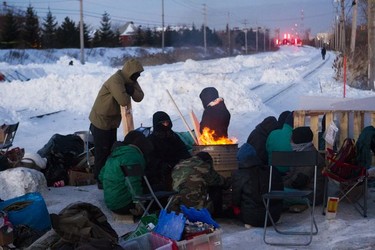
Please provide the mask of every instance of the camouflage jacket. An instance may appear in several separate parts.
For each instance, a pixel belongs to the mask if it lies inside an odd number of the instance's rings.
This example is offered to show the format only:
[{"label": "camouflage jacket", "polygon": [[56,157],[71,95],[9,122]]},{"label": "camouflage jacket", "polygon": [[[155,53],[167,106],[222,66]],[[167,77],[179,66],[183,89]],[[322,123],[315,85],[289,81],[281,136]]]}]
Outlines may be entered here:
[{"label": "camouflage jacket", "polygon": [[202,161],[199,157],[194,156],[190,158],[182,161],[175,166],[172,172],[173,186],[173,190],[177,191],[178,193],[171,208],[176,211],[179,211],[180,205],[184,205],[188,207],[193,207],[197,209],[208,208],[209,204],[208,189],[209,186],[220,186],[225,184],[225,178],[216,172],[211,164]]}]

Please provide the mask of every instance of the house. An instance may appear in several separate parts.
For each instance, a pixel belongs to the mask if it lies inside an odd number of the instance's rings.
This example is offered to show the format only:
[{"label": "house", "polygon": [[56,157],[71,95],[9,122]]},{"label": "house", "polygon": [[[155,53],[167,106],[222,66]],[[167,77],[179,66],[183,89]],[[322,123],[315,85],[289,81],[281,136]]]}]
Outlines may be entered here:
[{"label": "house", "polygon": [[127,23],[119,28],[119,39],[122,46],[129,46],[133,45],[134,40],[136,35],[137,29],[133,22],[127,22]]}]

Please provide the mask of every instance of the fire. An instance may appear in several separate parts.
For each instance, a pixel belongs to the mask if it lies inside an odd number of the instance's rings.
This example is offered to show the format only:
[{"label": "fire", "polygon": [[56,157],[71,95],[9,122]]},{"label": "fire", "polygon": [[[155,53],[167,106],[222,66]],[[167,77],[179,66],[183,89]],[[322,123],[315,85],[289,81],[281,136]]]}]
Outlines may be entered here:
[{"label": "fire", "polygon": [[228,138],[222,137],[218,139],[215,140],[213,136],[213,134],[216,132],[213,130],[208,129],[210,128],[205,127],[203,130],[203,131],[199,138],[200,145],[219,145],[232,144],[236,144],[238,140],[235,138]]}]

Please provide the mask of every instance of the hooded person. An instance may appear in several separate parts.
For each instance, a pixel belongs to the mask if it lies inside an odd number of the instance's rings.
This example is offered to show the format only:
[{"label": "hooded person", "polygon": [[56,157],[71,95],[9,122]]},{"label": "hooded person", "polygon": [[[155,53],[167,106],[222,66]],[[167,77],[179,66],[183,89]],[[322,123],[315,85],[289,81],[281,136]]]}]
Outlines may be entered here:
[{"label": "hooded person", "polygon": [[230,121],[231,116],[224,102],[224,99],[220,97],[216,88],[212,87],[207,87],[202,90],[199,96],[202,102],[204,109],[201,120],[200,125],[200,132],[202,133],[204,128],[208,128],[213,131],[215,131],[213,135],[214,139],[216,140],[222,137],[228,138],[228,129]]},{"label": "hooded person", "polygon": [[[259,159],[253,146],[248,143],[244,143],[239,149],[237,154],[238,168],[232,175],[232,198],[233,206],[239,209],[239,219],[244,223],[256,227],[264,227],[264,222],[266,210],[262,199],[262,195],[268,192],[269,172],[270,168]],[[283,207],[283,202],[280,200],[272,200],[270,206],[270,212],[272,217],[275,222],[279,220]],[[283,185],[282,178],[277,170],[273,169],[272,190],[283,190]]]},{"label": "hooded person", "polygon": [[[288,172],[283,176],[283,180],[285,188],[303,190],[312,190],[314,186],[314,169],[310,167],[290,167]],[[313,133],[310,128],[304,126],[293,129],[291,139],[291,146],[293,151],[318,151],[313,144]],[[325,165],[325,160],[318,153],[319,157],[318,162],[316,190],[316,205],[322,204],[324,193],[324,178],[321,173]],[[309,198],[312,199],[312,197]]]},{"label": "hooded person", "polygon": [[192,157],[191,156],[185,144],[177,134],[172,129],[173,124],[168,114],[163,111],[158,111],[153,114],[153,131],[148,137],[153,146],[154,150],[147,168],[146,174],[154,190],[172,190],[172,185],[171,172],[174,166],[181,160]]},{"label": "hooded person", "polygon": [[250,134],[246,142],[253,146],[259,159],[266,165],[268,164],[268,156],[266,148],[266,142],[269,134],[274,130],[278,128],[278,123],[275,117],[271,116],[265,118],[262,122],[258,124],[255,128]]},{"label": "hooded person", "polygon": [[[145,170],[148,156],[150,155],[153,149],[152,145],[142,132],[133,130],[126,135],[123,142],[114,144],[112,151],[99,175],[99,179],[103,185],[104,201],[108,208],[115,213],[120,214],[130,214],[135,207],[132,201],[132,196],[128,186],[126,183],[125,176],[120,166],[125,166],[129,168],[135,167],[141,167]],[[135,193],[138,194],[143,194],[142,180],[137,177],[129,177]]]},{"label": "hooded person", "polygon": [[139,102],[143,100],[144,94],[137,80],[140,75],[144,70],[142,65],[137,59],[129,59],[124,65],[122,69],[117,71],[108,79],[104,83],[100,89],[94,103],[89,116],[90,123],[90,130],[93,136],[95,149],[94,176],[98,183],[98,188],[101,188],[101,184],[98,178],[98,176],[108,157],[111,151],[112,146],[117,140],[117,129],[121,122],[121,113],[120,106],[125,107],[130,105],[132,100],[136,102]]}]

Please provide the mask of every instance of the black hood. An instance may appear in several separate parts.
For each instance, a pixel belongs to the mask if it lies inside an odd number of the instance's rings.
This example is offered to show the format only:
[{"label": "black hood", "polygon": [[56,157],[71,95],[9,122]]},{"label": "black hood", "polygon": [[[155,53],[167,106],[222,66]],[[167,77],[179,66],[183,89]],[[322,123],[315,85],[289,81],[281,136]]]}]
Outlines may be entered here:
[{"label": "black hood", "polygon": [[[166,112],[161,111],[157,111],[153,116],[153,125],[154,131],[169,130],[171,129],[173,125],[171,120],[169,116]],[[164,121],[169,121],[169,125],[166,127],[162,124],[160,123]]]},{"label": "black hood", "polygon": [[219,96],[217,89],[213,87],[208,87],[204,89],[203,89],[199,96],[202,102],[204,108],[206,108],[209,103],[214,100],[218,98]]}]

